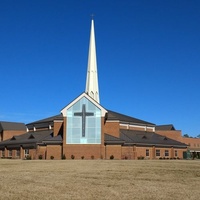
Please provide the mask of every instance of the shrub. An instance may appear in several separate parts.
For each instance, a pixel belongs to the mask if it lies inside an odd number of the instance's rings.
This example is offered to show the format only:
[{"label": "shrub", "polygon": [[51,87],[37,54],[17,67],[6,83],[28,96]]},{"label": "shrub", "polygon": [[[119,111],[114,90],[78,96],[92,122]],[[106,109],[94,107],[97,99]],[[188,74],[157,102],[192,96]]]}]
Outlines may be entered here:
[{"label": "shrub", "polygon": [[50,159],[53,160],[54,158],[54,156],[50,156]]},{"label": "shrub", "polygon": [[27,160],[31,160],[31,156],[29,155],[28,155],[24,158]]},{"label": "shrub", "polygon": [[126,156],[123,158],[126,160],[129,158]]},{"label": "shrub", "polygon": [[84,159],[84,156],[81,156],[81,159]]},{"label": "shrub", "polygon": [[43,159],[43,155],[39,155],[38,157],[41,161]]},{"label": "shrub", "polygon": [[91,159],[94,159],[94,155],[93,156],[92,154]]},{"label": "shrub", "polygon": [[75,159],[75,156],[73,155],[71,155],[71,159]]},{"label": "shrub", "polygon": [[144,158],[144,156],[140,156],[139,155],[138,160],[143,160]]},{"label": "shrub", "polygon": [[110,157],[111,160],[115,158],[114,157],[112,154]]},{"label": "shrub", "polygon": [[65,160],[66,158],[65,154],[62,155],[62,160]]},{"label": "shrub", "polygon": [[162,158],[163,157],[159,157],[160,161]]}]

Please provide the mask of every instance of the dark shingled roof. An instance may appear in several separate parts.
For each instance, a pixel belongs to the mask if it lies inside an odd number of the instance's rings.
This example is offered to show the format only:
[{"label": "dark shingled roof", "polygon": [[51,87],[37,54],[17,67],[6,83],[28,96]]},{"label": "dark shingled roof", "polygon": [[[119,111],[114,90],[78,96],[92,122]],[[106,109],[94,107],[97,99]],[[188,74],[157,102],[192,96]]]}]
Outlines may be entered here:
[{"label": "dark shingled roof", "polygon": [[155,133],[153,132],[138,131],[132,130],[122,130],[121,128],[120,133],[120,138],[125,141],[125,144],[129,144],[144,145],[144,144],[147,145],[164,146],[182,147],[186,148],[188,146],[185,144],[180,142],[166,137]]},{"label": "dark shingled roof", "polygon": [[10,122],[0,121],[0,132],[7,130],[22,130],[26,131],[26,127],[24,123],[12,122]]},{"label": "dark shingled roof", "polygon": [[62,144],[63,143],[63,139],[61,135],[58,135],[54,137],[51,135],[50,136],[44,139],[43,142],[43,143],[48,144]]},{"label": "dark shingled roof", "polygon": [[49,125],[53,125],[54,120],[63,120],[63,115],[61,114],[57,115],[51,117],[36,121],[26,124],[26,125],[28,129],[32,129],[33,127],[38,128],[45,128],[49,126]]},{"label": "dark shingled roof", "polygon": [[13,146],[14,147],[22,145],[22,146],[24,145],[33,146],[37,144],[38,143],[42,143],[42,141],[46,138],[47,138],[51,135],[53,135],[53,131],[51,130],[42,130],[44,131],[39,131],[33,132],[35,131],[29,132],[28,132],[24,134],[18,136],[14,136],[10,139],[0,142],[0,147],[4,147],[7,146],[8,148]]},{"label": "dark shingled roof", "polygon": [[140,124],[152,126],[155,126],[155,124],[145,121],[135,118],[125,115],[109,110],[108,111],[107,116],[107,120],[119,120],[121,122],[127,123]]},{"label": "dark shingled roof", "polygon": [[119,138],[113,136],[105,133],[104,136],[104,143],[106,144],[107,143],[112,144],[110,143],[115,144],[123,144],[125,141]]},{"label": "dark shingled roof", "polygon": [[176,130],[172,124],[167,124],[169,125],[157,125],[155,128],[155,130]]}]

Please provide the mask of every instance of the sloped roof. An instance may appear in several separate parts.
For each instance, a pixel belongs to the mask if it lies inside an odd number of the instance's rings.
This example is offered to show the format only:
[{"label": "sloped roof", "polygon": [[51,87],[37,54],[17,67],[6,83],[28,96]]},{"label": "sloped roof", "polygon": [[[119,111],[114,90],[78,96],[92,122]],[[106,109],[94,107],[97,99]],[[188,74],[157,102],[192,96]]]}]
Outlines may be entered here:
[{"label": "sloped roof", "polygon": [[20,145],[29,144],[34,143],[32,144],[40,143],[46,138],[50,136],[50,135],[54,133],[53,132],[52,130],[42,130],[44,131],[39,131],[33,132],[35,131],[29,132],[28,132],[24,134],[18,136],[14,136],[10,139],[0,142],[0,147],[5,146],[19,145],[20,147]]},{"label": "sloped roof", "polygon": [[128,123],[141,124],[146,125],[155,126],[155,124],[145,121],[135,118],[122,114],[109,110],[108,111],[107,116],[107,120],[118,120],[122,122]]},{"label": "sloped roof", "polygon": [[104,136],[104,141],[105,143],[109,143],[110,145],[110,143],[115,144],[123,144],[125,141],[119,138],[113,136],[105,133]]},{"label": "sloped roof", "polygon": [[164,146],[172,146],[183,147],[187,147],[187,145],[178,141],[174,140],[164,136],[157,134],[153,132],[138,131],[132,130],[122,130],[121,128],[120,133],[120,139],[124,140],[125,142],[125,144],[135,144],[140,145],[144,144],[147,145]]},{"label": "sloped roof", "polygon": [[63,141],[63,139],[61,135],[58,135],[54,137],[51,135],[50,136],[44,139],[43,142],[43,143],[48,144],[61,144]]},{"label": "sloped roof", "polygon": [[45,118],[41,120],[36,121],[26,124],[26,126],[30,129],[34,127],[37,128],[44,128],[50,126],[48,125],[53,125],[54,120],[63,120],[63,115],[61,114],[53,116],[46,118]]},{"label": "sloped roof", "polygon": [[0,121],[0,132],[7,130],[22,130],[26,131],[26,127],[24,123],[14,122],[10,122]]},{"label": "sloped roof", "polygon": [[172,125],[174,124],[170,124],[166,125],[157,125],[155,128],[155,130],[176,130],[174,126]]}]

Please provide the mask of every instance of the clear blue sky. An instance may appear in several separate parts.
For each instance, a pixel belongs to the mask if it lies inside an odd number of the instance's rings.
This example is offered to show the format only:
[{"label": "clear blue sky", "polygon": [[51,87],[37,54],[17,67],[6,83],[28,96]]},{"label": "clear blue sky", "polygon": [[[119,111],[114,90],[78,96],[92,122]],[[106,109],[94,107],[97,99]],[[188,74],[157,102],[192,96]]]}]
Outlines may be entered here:
[{"label": "clear blue sky", "polygon": [[194,136],[200,135],[200,0],[128,0],[124,1],[110,0],[103,0],[99,1],[89,0],[54,1],[50,0],[0,0],[0,7],[0,92],[0,121],[17,121],[27,123],[54,115],[59,114],[60,110],[82,93],[85,89],[89,39],[91,19],[90,15],[94,13],[99,81],[101,105],[108,109],[125,114],[157,124],[174,124],[176,129],[181,129],[183,134]]}]

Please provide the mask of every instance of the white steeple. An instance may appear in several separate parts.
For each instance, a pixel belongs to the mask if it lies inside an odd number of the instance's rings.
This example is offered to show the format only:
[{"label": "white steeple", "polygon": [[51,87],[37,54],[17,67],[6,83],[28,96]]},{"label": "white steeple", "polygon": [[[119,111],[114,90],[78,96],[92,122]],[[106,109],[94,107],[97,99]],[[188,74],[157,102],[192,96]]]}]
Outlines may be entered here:
[{"label": "white steeple", "polygon": [[93,18],[91,24],[90,41],[89,48],[88,63],[87,74],[86,87],[85,92],[96,101],[99,103],[100,103],[99,96],[98,77],[97,69],[96,52],[95,38],[94,27],[94,22]]}]

